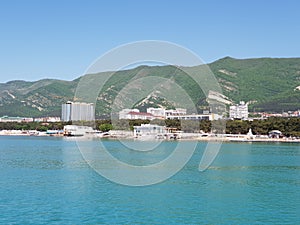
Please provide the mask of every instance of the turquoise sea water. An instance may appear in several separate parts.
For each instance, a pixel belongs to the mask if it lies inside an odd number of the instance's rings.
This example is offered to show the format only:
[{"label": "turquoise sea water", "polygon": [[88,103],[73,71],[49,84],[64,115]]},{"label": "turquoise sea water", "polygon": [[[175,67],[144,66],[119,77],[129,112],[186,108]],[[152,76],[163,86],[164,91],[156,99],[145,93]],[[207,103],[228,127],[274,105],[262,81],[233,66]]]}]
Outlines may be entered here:
[{"label": "turquoise sea water", "polygon": [[[194,155],[184,168],[173,177],[159,184],[145,187],[132,187],[115,184],[98,175],[83,159],[73,139],[45,137],[0,137],[0,224],[300,224],[300,144],[228,143],[223,144],[220,153],[209,169],[204,172],[199,172],[198,167],[206,142],[199,143]],[[166,142],[162,143],[158,153],[150,153],[132,152],[128,154],[123,152],[122,144],[116,141],[105,141],[104,143],[113,155],[126,161],[138,164],[143,162],[152,163],[167,156],[177,142]],[[145,161],[145,153],[149,159]]]}]

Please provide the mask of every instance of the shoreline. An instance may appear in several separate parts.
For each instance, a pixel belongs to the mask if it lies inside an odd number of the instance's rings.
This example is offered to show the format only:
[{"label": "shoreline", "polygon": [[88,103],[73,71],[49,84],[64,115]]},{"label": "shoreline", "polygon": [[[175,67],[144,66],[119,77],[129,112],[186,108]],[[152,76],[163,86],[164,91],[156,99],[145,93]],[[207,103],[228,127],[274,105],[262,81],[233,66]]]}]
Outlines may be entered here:
[{"label": "shoreline", "polygon": [[208,136],[202,137],[204,136],[194,134],[190,137],[187,133],[184,138],[184,134],[182,137],[176,139],[168,138],[160,138],[146,137],[148,136],[142,137],[135,137],[132,135],[109,135],[105,136],[88,134],[83,136],[65,136],[61,133],[54,133],[56,134],[51,133],[41,132],[19,131],[15,130],[7,131],[7,130],[0,131],[0,136],[13,136],[48,137],[59,137],[70,138],[91,139],[89,138],[96,139],[101,139],[114,140],[119,139],[126,140],[149,141],[192,141],[215,142],[230,142],[235,143],[233,142],[244,143],[257,143],[255,142],[262,143],[300,143],[300,139],[283,137],[284,138],[278,138],[258,137],[252,136],[254,137],[249,137],[246,135],[236,135],[236,137],[224,136],[216,137],[218,136]]},{"label": "shoreline", "polygon": [[284,138],[263,138],[245,139],[242,138],[238,139],[218,138],[200,138],[202,137],[198,138],[195,140],[211,142],[215,141],[224,142],[230,142],[235,143],[233,142],[244,143],[260,142],[263,143],[279,143],[277,142],[284,143],[300,143],[300,139]]}]

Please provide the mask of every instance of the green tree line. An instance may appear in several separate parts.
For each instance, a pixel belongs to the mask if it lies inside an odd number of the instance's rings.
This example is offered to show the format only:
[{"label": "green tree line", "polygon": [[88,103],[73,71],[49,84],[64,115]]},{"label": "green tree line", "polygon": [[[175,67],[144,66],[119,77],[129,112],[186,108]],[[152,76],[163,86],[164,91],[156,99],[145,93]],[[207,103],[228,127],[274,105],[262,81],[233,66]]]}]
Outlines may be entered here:
[{"label": "green tree line", "polygon": [[[272,117],[262,120],[256,120],[250,121],[238,120],[214,121],[214,127],[217,127],[219,125],[226,126],[225,132],[229,134],[247,134],[251,127],[253,134],[260,135],[266,135],[272,130],[280,130],[285,136],[289,136],[300,137],[300,118],[295,117],[289,118]],[[109,120],[97,121],[97,126],[100,130],[105,131],[110,129],[133,130],[133,126],[138,126],[142,124],[146,124],[150,123],[173,128],[176,128],[185,132],[197,132],[201,131],[206,132],[211,132],[212,122],[207,120],[197,121],[183,120],[181,121],[176,119],[168,120],[117,120],[112,122]],[[108,124],[111,126],[103,126],[103,124]]]},{"label": "green tree line", "polygon": [[68,122],[53,122],[49,123],[41,122],[1,122],[0,125],[0,130],[36,130],[40,131],[55,130],[62,130],[65,125],[72,124]]},{"label": "green tree line", "polygon": [[[253,134],[260,135],[267,135],[270,130],[279,130],[286,136],[300,137],[300,118],[296,117],[288,118],[272,117],[267,119],[248,121],[238,120],[216,121],[216,123],[222,124],[226,123],[226,128],[225,132],[229,134],[246,134],[251,127]],[[98,120],[94,122],[85,122],[75,123],[73,124],[91,126],[104,132],[114,129],[119,130],[133,130],[133,126],[138,126],[142,124],[155,124],[172,128],[176,128],[185,132],[199,132],[200,130],[204,132],[211,132],[212,122],[207,120],[197,121],[182,120],[182,121],[176,119],[172,120],[168,119],[166,120],[113,120],[115,121],[107,120]],[[52,130],[62,130],[65,125],[72,124],[71,122],[56,122],[52,123],[34,122],[0,122],[0,130],[37,130],[41,131]]]}]

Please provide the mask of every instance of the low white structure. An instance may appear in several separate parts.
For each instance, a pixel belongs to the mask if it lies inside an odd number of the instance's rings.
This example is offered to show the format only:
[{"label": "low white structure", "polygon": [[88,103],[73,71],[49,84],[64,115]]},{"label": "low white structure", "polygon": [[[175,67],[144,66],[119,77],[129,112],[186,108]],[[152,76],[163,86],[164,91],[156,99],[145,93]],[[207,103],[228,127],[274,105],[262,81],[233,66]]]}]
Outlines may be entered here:
[{"label": "low white structure", "polygon": [[249,115],[248,108],[248,104],[243,101],[240,102],[240,103],[236,105],[230,106],[229,117],[232,119],[248,119],[248,113]]},{"label": "low white structure", "polygon": [[33,122],[34,119],[32,118],[19,117],[15,117],[3,116],[4,117],[0,117],[0,122]]},{"label": "low white structure", "polygon": [[191,114],[189,115],[176,115],[166,116],[166,119],[171,119],[188,120],[211,120],[209,121],[215,120],[222,119],[222,116],[221,116],[217,114]]},{"label": "low white structure", "polygon": [[70,125],[66,125],[63,130],[64,132],[64,136],[83,136],[89,133],[94,133],[94,131],[92,127],[84,126]]},{"label": "low white structure", "polygon": [[150,136],[148,137],[155,136],[163,134],[166,134],[167,132],[166,127],[153,124],[141,124],[141,126],[134,126],[134,137],[145,136]]},{"label": "low white structure", "polygon": [[172,116],[183,116],[187,114],[187,110],[182,108],[177,108],[174,110],[165,110],[165,117]]},{"label": "low white structure", "polygon": [[165,119],[170,116],[170,117],[175,116],[182,116],[186,115],[187,110],[182,108],[178,108],[173,110],[167,110],[163,108],[157,108],[149,107],[151,108],[147,108],[147,112],[141,112],[137,109],[124,109],[119,112],[119,119],[147,119],[151,120],[156,119]]},{"label": "low white structure", "polygon": [[270,137],[268,138],[279,138],[283,137],[282,132],[278,130],[272,130],[273,131],[270,131],[268,136]]},{"label": "low white structure", "polygon": [[41,117],[39,118],[34,118],[34,121],[37,122],[59,122],[61,121],[60,117]]}]

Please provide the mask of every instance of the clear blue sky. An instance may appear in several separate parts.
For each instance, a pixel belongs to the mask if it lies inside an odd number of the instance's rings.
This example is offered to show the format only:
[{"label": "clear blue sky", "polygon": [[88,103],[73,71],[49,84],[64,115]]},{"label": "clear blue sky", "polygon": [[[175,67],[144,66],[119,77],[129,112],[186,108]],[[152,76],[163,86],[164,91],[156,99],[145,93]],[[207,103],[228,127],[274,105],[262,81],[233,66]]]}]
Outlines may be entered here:
[{"label": "clear blue sky", "polygon": [[198,54],[205,62],[211,62],[225,56],[237,58],[266,57],[300,57],[300,2],[296,0],[247,0],[193,0],[180,1],[172,0],[153,0],[149,1],[127,0],[88,1],[64,0],[25,0],[0,0],[0,27],[1,31],[0,54],[0,82],[18,79],[27,80],[36,80],[44,78],[56,78],[68,80],[74,79],[83,74],[86,68],[98,57],[116,46],[129,42],[143,40],[163,40],[173,42],[186,47]]}]

